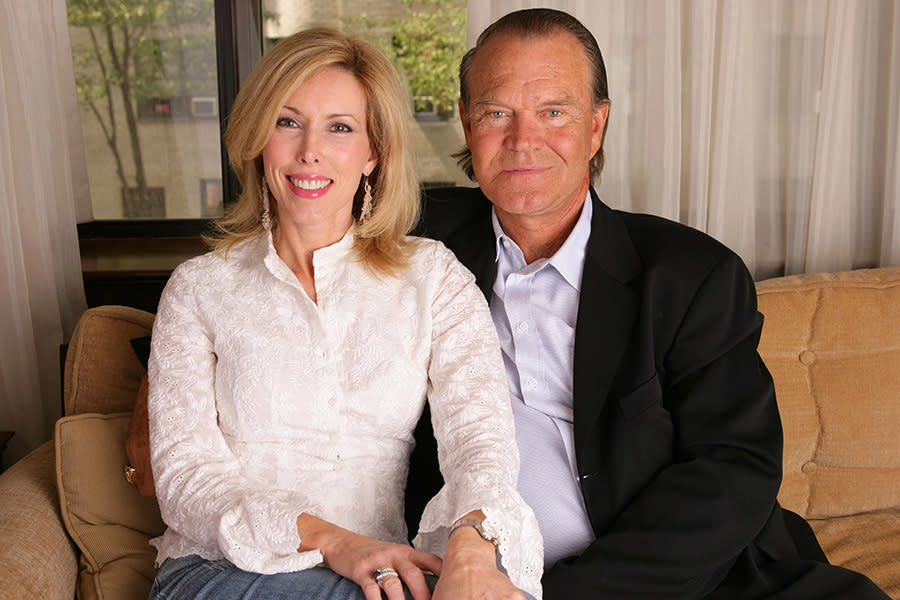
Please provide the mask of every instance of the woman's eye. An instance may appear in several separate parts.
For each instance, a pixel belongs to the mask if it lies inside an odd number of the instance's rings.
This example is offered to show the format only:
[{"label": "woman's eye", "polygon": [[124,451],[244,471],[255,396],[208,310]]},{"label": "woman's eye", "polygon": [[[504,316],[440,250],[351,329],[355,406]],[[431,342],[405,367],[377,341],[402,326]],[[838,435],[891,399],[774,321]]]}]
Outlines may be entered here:
[{"label": "woman's eye", "polygon": [[343,123],[338,123],[334,125],[333,124],[332,130],[336,132],[351,132],[352,130],[350,127]]},{"label": "woman's eye", "polygon": [[294,119],[287,117],[280,117],[276,122],[276,126],[281,127],[291,128],[300,127]]}]

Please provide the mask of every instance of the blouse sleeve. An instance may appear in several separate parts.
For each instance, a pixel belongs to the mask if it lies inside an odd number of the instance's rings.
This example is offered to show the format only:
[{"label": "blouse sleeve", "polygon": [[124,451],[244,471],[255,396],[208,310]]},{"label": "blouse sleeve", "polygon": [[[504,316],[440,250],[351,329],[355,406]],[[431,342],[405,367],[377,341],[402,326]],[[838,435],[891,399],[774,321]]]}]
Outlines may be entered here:
[{"label": "blouse sleeve", "polygon": [[198,295],[203,288],[203,270],[187,263],[174,271],[162,296],[153,329],[149,376],[149,412],[151,457],[157,495],[162,517],[168,527],[205,548],[216,548],[229,560],[241,569],[261,573],[289,572],[311,567],[322,561],[319,551],[297,553],[300,542],[296,526],[297,516],[303,512],[315,513],[319,510],[307,497],[291,491],[273,491],[255,485],[243,475],[240,463],[228,446],[218,425],[215,392],[216,355],[214,351],[215,327],[198,307]]},{"label": "blouse sleeve", "polygon": [[474,278],[442,245],[434,262],[439,275],[433,302],[432,340],[428,394],[444,486],[425,508],[414,545],[421,550],[443,555],[453,523],[467,513],[480,508],[497,531],[499,563],[516,586],[540,598],[543,561],[542,540],[534,513],[517,492],[519,461],[508,389],[497,337],[484,297],[475,284]]}]

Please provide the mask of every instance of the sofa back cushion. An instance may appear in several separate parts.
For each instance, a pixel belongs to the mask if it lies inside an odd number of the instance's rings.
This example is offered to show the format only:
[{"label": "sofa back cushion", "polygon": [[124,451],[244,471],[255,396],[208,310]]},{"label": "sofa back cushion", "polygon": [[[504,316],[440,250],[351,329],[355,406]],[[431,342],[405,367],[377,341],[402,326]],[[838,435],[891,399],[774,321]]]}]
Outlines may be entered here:
[{"label": "sofa back cushion", "polygon": [[773,376],[784,429],[784,477],[779,496],[781,504],[809,519],[848,515],[900,505],[900,435],[896,432],[900,417],[900,268],[884,268],[829,274],[809,274],[773,279],[757,283],[759,310],[766,316],[759,351]]},{"label": "sofa back cushion", "polygon": [[128,411],[132,409],[145,369],[137,357],[129,340],[150,335],[154,318],[152,314],[135,308],[109,305],[88,309],[80,319],[72,336],[66,356],[64,387],[65,414],[70,415],[88,412],[110,413]]}]

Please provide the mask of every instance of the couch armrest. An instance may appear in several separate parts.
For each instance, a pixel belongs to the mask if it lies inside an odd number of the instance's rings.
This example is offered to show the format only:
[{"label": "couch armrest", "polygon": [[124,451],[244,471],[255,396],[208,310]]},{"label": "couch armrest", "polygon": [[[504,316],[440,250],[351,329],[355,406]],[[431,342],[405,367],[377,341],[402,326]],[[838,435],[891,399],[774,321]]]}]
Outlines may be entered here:
[{"label": "couch armrest", "polygon": [[39,447],[0,475],[0,580],[0,600],[20,600],[24,598],[44,600],[70,600],[74,598],[78,567],[78,554],[61,521],[55,473],[55,452],[52,440]]}]

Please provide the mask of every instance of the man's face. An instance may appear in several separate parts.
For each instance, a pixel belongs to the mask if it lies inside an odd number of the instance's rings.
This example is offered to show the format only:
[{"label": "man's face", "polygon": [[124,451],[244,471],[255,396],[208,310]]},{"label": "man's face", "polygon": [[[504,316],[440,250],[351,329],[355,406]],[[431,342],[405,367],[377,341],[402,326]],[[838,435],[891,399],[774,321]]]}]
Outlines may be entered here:
[{"label": "man's face", "polygon": [[502,222],[514,219],[534,225],[561,223],[579,211],[590,184],[589,161],[600,148],[609,104],[592,107],[589,66],[584,50],[574,36],[565,31],[543,37],[527,38],[500,36],[491,39],[479,50],[472,64],[469,79],[469,107],[460,106],[462,120],[476,178],[485,195],[492,201]]}]

